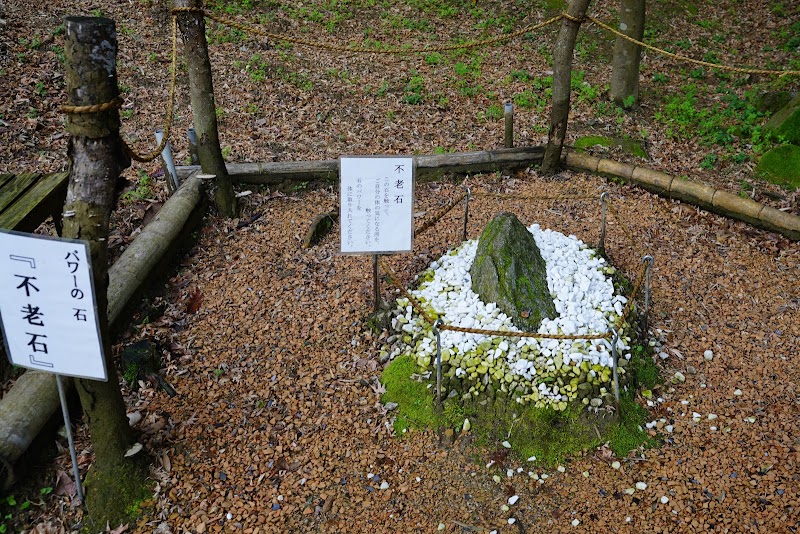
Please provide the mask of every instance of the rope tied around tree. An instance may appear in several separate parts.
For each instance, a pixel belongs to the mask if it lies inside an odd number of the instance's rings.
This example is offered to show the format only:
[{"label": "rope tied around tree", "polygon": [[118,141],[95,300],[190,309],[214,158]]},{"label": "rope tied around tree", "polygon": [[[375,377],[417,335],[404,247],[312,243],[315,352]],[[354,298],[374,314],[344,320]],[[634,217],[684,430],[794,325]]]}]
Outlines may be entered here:
[{"label": "rope tied around tree", "polygon": [[70,114],[81,114],[98,113],[110,110],[111,109],[120,109],[125,101],[120,97],[116,97],[110,101],[98,104],[78,106],[70,105],[63,105],[59,108],[65,113]]},{"label": "rope tied around tree", "polygon": [[[132,160],[145,163],[151,161],[159,156],[166,146],[169,139],[174,116],[174,106],[176,82],[177,50],[177,16],[172,16],[172,43],[171,76],[167,109],[162,139],[157,148],[151,152],[141,155],[137,153],[123,140],[123,148]],[[97,104],[80,106],[68,105],[62,105],[61,110],[67,114],[75,114],[98,113],[114,109],[120,109],[124,103],[124,99],[118,96],[110,101]]]}]

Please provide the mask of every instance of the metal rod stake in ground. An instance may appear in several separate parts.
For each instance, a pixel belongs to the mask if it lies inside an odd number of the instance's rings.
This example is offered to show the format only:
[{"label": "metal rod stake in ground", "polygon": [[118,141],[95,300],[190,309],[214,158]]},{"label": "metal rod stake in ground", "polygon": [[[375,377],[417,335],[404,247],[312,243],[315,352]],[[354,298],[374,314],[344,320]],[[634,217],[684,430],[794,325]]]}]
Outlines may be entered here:
[{"label": "metal rod stake in ground", "polygon": [[613,385],[616,403],[618,409],[620,401],[620,393],[618,373],[618,352],[617,345],[619,338],[619,333],[615,331],[612,340],[612,351],[613,373]]},{"label": "metal rod stake in ground", "polygon": [[82,488],[77,458],[74,441],[71,429],[71,425],[65,392],[60,375],[55,374],[55,377],[63,415],[67,439],[72,462],[78,499],[82,502],[84,501],[84,496]]},{"label": "metal rod stake in ground", "polygon": [[378,312],[380,309],[380,286],[378,268],[378,255],[374,253],[373,258],[373,288],[374,308],[374,312]]},{"label": "metal rod stake in ground", "polygon": [[[161,158],[163,163],[165,175],[167,175],[167,183],[169,192],[172,193],[178,189],[179,185],[177,172],[170,146],[169,141],[168,140],[161,153]],[[156,142],[160,145],[164,135],[163,130],[157,129],[155,133]]]},{"label": "metal rod stake in ground", "polygon": [[464,222],[463,229],[463,241],[467,241],[467,226],[469,214],[469,201],[471,198],[471,191],[469,187],[466,187],[467,193],[465,200]]},{"label": "metal rod stake in ground", "polygon": [[514,135],[513,134],[514,129],[513,124],[514,120],[513,111],[513,102],[506,102],[504,105],[504,117],[505,121],[504,126],[505,126],[504,133],[504,144],[505,148],[513,148],[514,145],[513,140]]},{"label": "metal rod stake in ground", "polygon": [[190,160],[190,165],[199,165],[199,159],[197,151],[197,139],[196,130],[193,128],[189,128],[187,132],[188,140],[189,144]]},{"label": "metal rod stake in ground", "polygon": [[598,245],[598,249],[602,255],[605,251],[605,249],[606,222],[607,206],[607,199],[608,193],[604,192],[600,195],[601,209],[601,223],[600,236]]},{"label": "metal rod stake in ground", "polygon": [[644,301],[644,335],[646,336],[648,331],[649,313],[650,282],[650,275],[651,269],[654,263],[654,258],[650,255],[646,255],[642,258],[642,262],[647,264],[645,272]]},{"label": "metal rod stake in ground", "polygon": [[436,385],[436,394],[437,406],[440,410],[442,406],[441,395],[441,345],[439,325],[442,323],[441,319],[437,319],[434,323],[433,330],[436,340],[436,364],[437,368]]}]

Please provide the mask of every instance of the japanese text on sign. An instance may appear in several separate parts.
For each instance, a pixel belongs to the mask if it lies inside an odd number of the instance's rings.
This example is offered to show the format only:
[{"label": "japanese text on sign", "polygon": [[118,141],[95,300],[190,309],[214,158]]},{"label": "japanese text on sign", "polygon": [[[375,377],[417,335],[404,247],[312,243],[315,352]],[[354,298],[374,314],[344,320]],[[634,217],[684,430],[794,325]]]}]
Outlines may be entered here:
[{"label": "japanese text on sign", "polygon": [[341,253],[369,253],[410,251],[412,247],[413,227],[413,159],[401,157],[341,157],[340,162],[340,177]]},{"label": "japanese text on sign", "polygon": [[88,246],[85,242],[45,238],[38,236],[0,232],[0,315],[8,357],[13,364],[58,374],[103,380],[107,378],[93,290]]}]

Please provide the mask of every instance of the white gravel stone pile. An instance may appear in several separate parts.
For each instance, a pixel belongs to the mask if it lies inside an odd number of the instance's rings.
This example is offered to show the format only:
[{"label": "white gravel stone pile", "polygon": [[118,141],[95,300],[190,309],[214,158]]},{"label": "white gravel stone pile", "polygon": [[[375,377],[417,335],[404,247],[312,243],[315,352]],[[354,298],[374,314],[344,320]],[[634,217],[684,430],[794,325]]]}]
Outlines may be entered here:
[{"label": "white gravel stone pile", "polygon": [[[496,337],[443,330],[441,334],[442,356],[447,378],[457,378],[469,385],[468,392],[476,396],[492,382],[519,402],[564,409],[570,401],[579,398],[592,409],[598,408],[610,391],[612,360],[610,340],[559,340],[524,337]],[[546,263],[548,288],[553,298],[558,317],[543,320],[538,330],[541,334],[600,334],[610,331],[623,312],[627,300],[625,296],[616,294],[611,276],[615,271],[602,257],[575,236],[542,229],[535,224],[529,228]],[[491,330],[519,331],[510,318],[499,310],[495,303],[485,303],[472,291],[469,271],[479,242],[472,239],[434,262],[421,277],[423,281],[413,295],[431,315],[450,325]],[[436,342],[431,325],[416,314],[407,299],[399,299],[391,327],[402,332],[402,342],[389,357],[405,354],[412,355],[423,370],[435,370]],[[623,336],[618,343],[618,353],[628,360],[630,338]]]}]

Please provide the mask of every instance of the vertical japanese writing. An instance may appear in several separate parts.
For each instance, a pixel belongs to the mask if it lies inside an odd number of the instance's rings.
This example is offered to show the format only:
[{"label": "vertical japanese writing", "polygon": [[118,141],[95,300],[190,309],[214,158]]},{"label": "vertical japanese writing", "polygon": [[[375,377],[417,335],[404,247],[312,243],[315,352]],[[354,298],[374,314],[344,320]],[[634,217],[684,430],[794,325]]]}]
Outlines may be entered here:
[{"label": "vertical japanese writing", "polygon": [[374,233],[374,239],[376,243],[380,243],[381,225],[381,184],[380,180],[375,180],[374,203],[375,224]]},{"label": "vertical japanese writing", "polygon": [[353,245],[353,186],[348,184],[346,191],[346,243],[350,249]]},{"label": "vertical japanese writing", "polygon": [[49,354],[44,318],[45,313],[36,301],[41,291],[38,285],[37,276],[23,271],[36,269],[36,263],[34,258],[15,255],[11,255],[10,259],[24,265],[18,265],[18,271],[14,273],[14,277],[20,279],[15,289],[23,292],[27,301],[20,309],[21,319],[29,328],[24,329],[27,337],[28,355],[31,364],[41,367],[53,368],[53,363],[42,356]]}]

